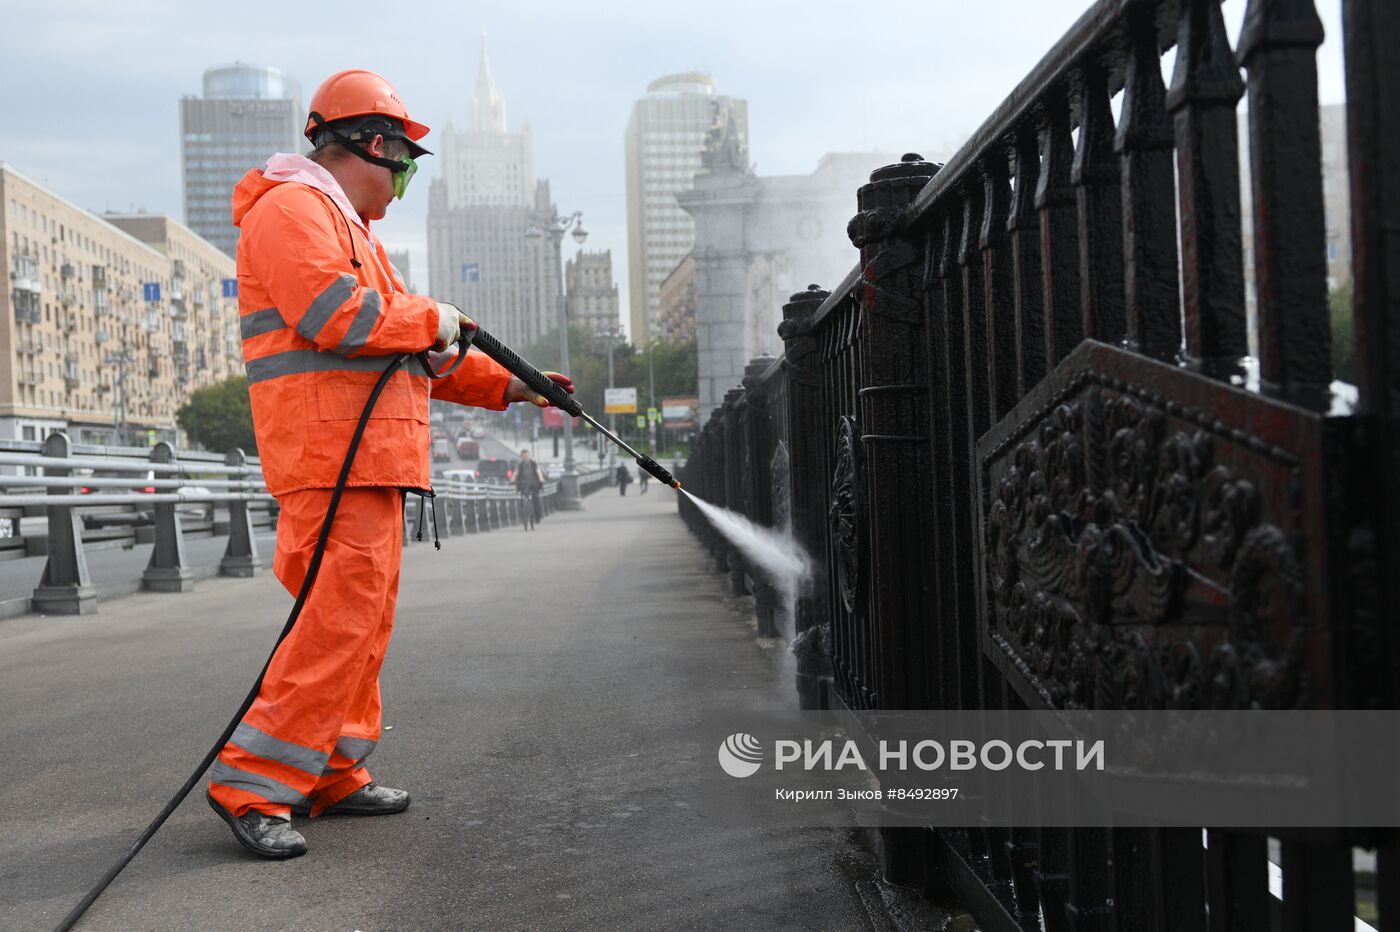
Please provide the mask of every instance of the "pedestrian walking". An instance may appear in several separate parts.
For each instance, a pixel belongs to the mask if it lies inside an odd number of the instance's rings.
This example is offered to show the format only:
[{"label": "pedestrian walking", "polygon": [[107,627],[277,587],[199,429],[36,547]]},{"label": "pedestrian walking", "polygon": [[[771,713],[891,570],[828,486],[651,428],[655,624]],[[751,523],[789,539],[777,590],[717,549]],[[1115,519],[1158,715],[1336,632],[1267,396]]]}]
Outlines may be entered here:
[{"label": "pedestrian walking", "polygon": [[647,492],[650,474],[639,466],[637,470],[639,483],[639,494],[644,496]]},{"label": "pedestrian walking", "polygon": [[627,487],[632,480],[630,471],[625,464],[619,464],[616,471],[616,480],[619,488],[620,496],[625,496]]}]

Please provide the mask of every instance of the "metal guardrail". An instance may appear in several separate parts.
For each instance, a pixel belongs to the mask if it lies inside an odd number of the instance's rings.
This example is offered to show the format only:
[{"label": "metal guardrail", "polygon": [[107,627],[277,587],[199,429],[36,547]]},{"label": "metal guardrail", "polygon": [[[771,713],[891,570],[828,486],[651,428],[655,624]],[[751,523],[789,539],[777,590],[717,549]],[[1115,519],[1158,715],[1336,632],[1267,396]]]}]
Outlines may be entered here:
[{"label": "metal guardrail", "polygon": [[[438,532],[443,536],[477,533],[523,523],[525,499],[513,486],[457,480],[447,480],[435,485],[436,497],[432,501],[437,517]],[[557,510],[557,482],[545,483],[540,494],[543,515],[548,515]],[[421,512],[410,499],[406,506],[405,539],[421,539],[416,516]]]},{"label": "metal guardrail", "polygon": [[[183,592],[193,589],[194,574],[185,546],[179,506],[200,505],[228,507],[228,541],[218,574],[243,578],[257,575],[263,567],[253,536],[253,512],[275,512],[275,499],[266,491],[259,463],[236,449],[225,455],[177,452],[165,441],[149,449],[75,444],[61,431],[42,441],[0,441],[0,466],[28,471],[0,477],[0,521],[12,540],[20,538],[21,521],[43,510],[47,529],[47,558],[42,577],[29,600],[32,610],[50,614],[88,614],[96,611],[96,591],[87,565],[83,534],[94,537],[94,529],[84,525],[151,524],[153,545],[150,560],[142,576],[142,587],[148,591]],[[525,499],[511,486],[456,480],[440,481],[432,503],[440,536],[481,532],[523,522]],[[613,469],[597,468],[578,472],[580,495],[589,495],[612,481]],[[542,517],[558,510],[558,481],[549,481],[540,490]],[[418,535],[416,505],[407,505],[404,526],[405,542]],[[98,472],[130,474],[130,478],[93,475]]]},{"label": "metal guardrail", "polygon": [[[69,448],[71,455],[83,457],[101,457],[126,461],[135,460],[148,461],[151,447],[73,443],[70,438]],[[181,452],[180,462],[184,464],[199,463],[201,472],[219,470],[225,466],[225,455],[215,452],[186,450]],[[41,455],[45,441],[0,439],[0,455],[17,454]],[[257,459],[252,457],[249,468],[257,470]]]},{"label": "metal guardrail", "polygon": [[578,479],[581,496],[586,496],[595,492],[606,486],[611,485],[615,480],[615,468],[606,466],[578,471]]},{"label": "metal guardrail", "polygon": [[[193,570],[186,551],[179,505],[209,505],[226,505],[229,511],[228,542],[219,567],[220,576],[247,577],[258,575],[263,565],[254,544],[252,511],[261,506],[268,512],[276,506],[264,487],[259,463],[236,448],[226,454],[178,453],[165,441],[148,449],[75,444],[61,431],[40,442],[0,441],[0,467],[33,470],[35,474],[0,475],[0,486],[8,490],[0,502],[0,522],[6,523],[12,539],[20,536],[20,521],[41,508],[47,523],[47,560],[40,582],[31,595],[32,610],[52,614],[88,614],[96,611],[96,596],[84,550],[85,518],[103,523],[138,523],[134,513],[151,513],[153,551],[142,577],[142,587],[150,591],[183,592],[193,589]],[[86,474],[82,471],[131,474],[131,478]],[[81,488],[103,490],[92,495],[74,491]]]},{"label": "metal guardrail", "polygon": [[[431,501],[435,512],[438,534],[443,537],[478,533],[523,523],[525,499],[513,486],[486,482],[447,479],[437,481],[434,486],[435,496]],[[585,497],[611,483],[614,470],[606,467],[578,471],[580,495]],[[433,528],[424,508],[410,498],[405,504],[404,541],[423,539],[417,522],[420,511],[424,514],[425,532]],[[542,516],[548,516],[558,510],[559,489],[557,479],[544,483],[540,493]]]}]

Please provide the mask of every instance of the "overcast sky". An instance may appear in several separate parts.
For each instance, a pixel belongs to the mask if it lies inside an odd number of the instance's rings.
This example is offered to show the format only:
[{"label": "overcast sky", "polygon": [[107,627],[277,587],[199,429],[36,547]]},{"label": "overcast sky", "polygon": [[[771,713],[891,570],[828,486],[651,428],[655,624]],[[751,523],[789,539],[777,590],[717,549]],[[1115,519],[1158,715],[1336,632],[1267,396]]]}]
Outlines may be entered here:
[{"label": "overcast sky", "polygon": [[[181,217],[178,98],[199,93],[205,68],[236,60],[279,67],[301,82],[305,99],[328,74],[353,66],[379,71],[395,83],[415,118],[437,128],[449,117],[464,125],[483,31],[512,130],[528,119],[534,134],[536,172],[550,180],[560,211],[583,210],[591,249],[610,248],[626,307],[626,249],[623,133],[631,105],[659,75],[698,68],[714,75],[721,93],[748,99],[752,158],[759,174],[808,173],[827,151],[952,152],[1090,4],[1065,0],[952,0],[777,3],[729,0],[705,3],[630,2],[398,3],[325,2],[261,4],[160,0],[50,0],[40,3],[0,0],[1,161],[93,211],[140,208]],[[431,157],[403,202],[377,228],[390,247],[411,249],[414,280],[425,289],[427,181],[438,169]],[[1329,37],[1321,56],[1322,102],[1342,101],[1338,3],[1319,4]],[[1224,12],[1232,37],[1238,32],[1246,0],[1225,0]]]}]

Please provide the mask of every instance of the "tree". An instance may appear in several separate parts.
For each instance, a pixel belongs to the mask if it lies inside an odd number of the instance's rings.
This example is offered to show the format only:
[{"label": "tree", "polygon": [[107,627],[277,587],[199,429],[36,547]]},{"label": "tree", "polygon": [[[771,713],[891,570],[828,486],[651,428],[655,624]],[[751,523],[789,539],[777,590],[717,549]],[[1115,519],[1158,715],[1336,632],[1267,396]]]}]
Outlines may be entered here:
[{"label": "tree", "polygon": [[221,382],[195,390],[176,414],[176,422],[193,443],[212,451],[223,452],[239,447],[250,456],[257,453],[246,376],[233,376]]},{"label": "tree", "polygon": [[[659,407],[661,398],[671,396],[690,396],[698,393],[698,357],[696,340],[692,339],[680,342],[657,342],[653,348],[656,401]],[[647,356],[643,354],[638,357],[645,370]]]}]

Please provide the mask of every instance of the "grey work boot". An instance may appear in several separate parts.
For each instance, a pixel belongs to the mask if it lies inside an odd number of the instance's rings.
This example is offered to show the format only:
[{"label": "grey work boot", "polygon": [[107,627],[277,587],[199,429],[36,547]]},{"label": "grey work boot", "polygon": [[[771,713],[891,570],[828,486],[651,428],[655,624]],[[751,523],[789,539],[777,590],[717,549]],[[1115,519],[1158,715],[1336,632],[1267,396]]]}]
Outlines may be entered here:
[{"label": "grey work boot", "polygon": [[[408,791],[389,788],[371,782],[324,810],[320,815],[380,815],[395,814],[408,809],[411,800]],[[294,805],[292,811],[294,815],[303,816],[309,815],[311,806]]]},{"label": "grey work boot", "polygon": [[291,827],[289,819],[273,817],[253,810],[240,817],[235,817],[206,791],[206,798],[213,810],[230,826],[238,842],[245,848],[261,857],[272,859],[285,859],[303,855],[307,850],[307,845],[304,837]]}]

